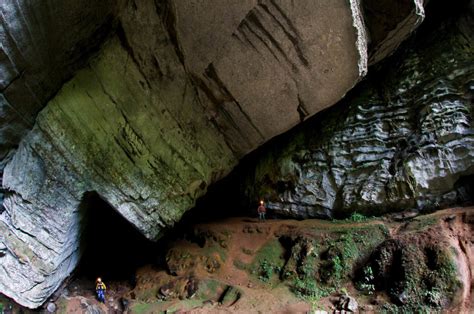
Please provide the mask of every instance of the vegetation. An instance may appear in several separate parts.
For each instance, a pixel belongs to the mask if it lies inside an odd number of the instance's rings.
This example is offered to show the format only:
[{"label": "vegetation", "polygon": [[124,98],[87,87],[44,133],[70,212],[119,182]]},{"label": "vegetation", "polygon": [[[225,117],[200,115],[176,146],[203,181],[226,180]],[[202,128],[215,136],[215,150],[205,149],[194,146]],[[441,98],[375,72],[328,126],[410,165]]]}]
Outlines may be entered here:
[{"label": "vegetation", "polygon": [[435,225],[438,221],[438,219],[434,216],[426,215],[428,216],[420,216],[415,218],[408,224],[407,229],[407,230],[414,231],[421,231]]},{"label": "vegetation", "polygon": [[[415,235],[418,241],[413,236],[395,240],[389,240],[376,250],[371,265],[375,279],[375,288],[386,290],[391,299],[397,306],[384,306],[385,310],[395,313],[418,312],[424,313],[436,311],[449,305],[455,294],[461,286],[457,278],[457,271],[449,248],[444,243],[431,243],[428,237],[424,237],[423,232]],[[362,279],[358,286],[363,290],[370,289],[370,280]],[[364,276],[370,277],[370,273],[364,270]]]},{"label": "vegetation", "polygon": [[296,295],[301,298],[306,299],[318,300],[323,297],[326,297],[335,292],[336,290],[335,288],[322,285],[313,278],[309,278],[307,277],[302,279],[300,278],[296,278],[293,283],[293,290]]},{"label": "vegetation", "polygon": [[375,292],[374,277],[373,271],[371,266],[369,265],[368,265],[363,268],[362,279],[357,282],[356,283],[356,287],[360,290],[370,295],[374,293]]},{"label": "vegetation", "polygon": [[280,267],[275,265],[271,263],[266,260],[263,260],[260,264],[259,275],[259,279],[264,282],[268,282],[272,277],[275,273],[279,273],[281,269]]},{"label": "vegetation", "polygon": [[133,307],[132,309],[133,313],[145,313],[149,311],[152,306],[152,304],[148,303],[136,303]]},{"label": "vegetation", "polygon": [[260,280],[264,282],[269,282],[273,276],[279,274],[285,262],[283,255],[284,253],[284,249],[278,240],[272,240],[265,245],[257,252],[253,262],[250,268],[252,274],[257,275]]},{"label": "vegetation", "polygon": [[[281,272],[281,278],[287,282],[295,295],[306,300],[317,307],[319,299],[327,296],[341,289],[351,278],[358,263],[368,258],[372,251],[387,238],[387,230],[385,226],[380,224],[374,224],[359,226],[336,224],[332,225],[325,223],[317,228],[311,229],[311,233],[290,237],[282,238],[289,256]],[[371,269],[366,273],[367,278],[363,286],[371,294],[375,289],[373,282],[373,274]],[[361,215],[354,215],[353,219],[359,221],[367,219]]]},{"label": "vegetation", "polygon": [[363,222],[367,220],[368,218],[362,214],[355,212],[353,212],[349,218],[350,221],[355,222]]}]

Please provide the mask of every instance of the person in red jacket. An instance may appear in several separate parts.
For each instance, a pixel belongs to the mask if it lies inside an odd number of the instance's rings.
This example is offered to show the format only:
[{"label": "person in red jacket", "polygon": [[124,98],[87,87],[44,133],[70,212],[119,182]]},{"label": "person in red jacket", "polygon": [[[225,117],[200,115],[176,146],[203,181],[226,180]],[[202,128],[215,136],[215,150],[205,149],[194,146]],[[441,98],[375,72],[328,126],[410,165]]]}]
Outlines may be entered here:
[{"label": "person in red jacket", "polygon": [[263,200],[261,200],[260,203],[259,208],[258,206],[257,211],[259,215],[259,220],[261,221],[265,221],[266,208],[265,208]]}]

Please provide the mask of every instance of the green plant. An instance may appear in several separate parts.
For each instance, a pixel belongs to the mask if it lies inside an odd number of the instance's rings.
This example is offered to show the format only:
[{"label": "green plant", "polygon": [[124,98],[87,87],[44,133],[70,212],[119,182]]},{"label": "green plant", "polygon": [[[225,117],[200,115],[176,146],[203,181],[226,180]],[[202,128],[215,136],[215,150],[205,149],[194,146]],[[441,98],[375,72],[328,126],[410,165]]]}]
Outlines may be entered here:
[{"label": "green plant", "polygon": [[337,256],[333,258],[333,271],[334,277],[338,282],[342,279],[344,274],[344,270],[346,267],[347,266],[343,264],[343,262],[339,256]]},{"label": "green plant", "polygon": [[375,291],[375,287],[373,283],[374,279],[373,271],[370,265],[363,268],[363,274],[362,278],[358,283],[358,289],[364,291],[368,294],[370,295],[374,293]]},{"label": "green plant", "polygon": [[349,233],[344,233],[336,240],[330,242],[329,247],[331,258],[326,266],[325,277],[325,283],[331,283],[336,286],[339,286],[351,272],[353,263],[359,255],[359,250],[353,236]]},{"label": "green plant", "polygon": [[271,263],[266,260],[263,260],[260,264],[259,275],[259,279],[264,282],[268,282],[272,277],[275,273],[281,272],[281,268]]},{"label": "green plant", "polygon": [[260,274],[259,279],[265,282],[266,282],[272,277],[273,273],[273,266],[266,260],[264,260],[260,265]]},{"label": "green plant", "polygon": [[427,314],[436,313],[438,312],[432,312],[434,311],[430,308],[426,306],[418,304],[414,305],[408,304],[410,305],[398,306],[397,305],[390,303],[385,303],[381,308],[380,313],[387,314],[404,314],[408,313]]},{"label": "green plant", "polygon": [[425,291],[425,298],[427,303],[435,307],[441,307],[442,303],[442,294],[440,290],[436,288],[434,288],[431,290]]},{"label": "green plant", "polygon": [[349,218],[350,221],[357,222],[363,222],[367,220],[368,218],[362,214],[355,212],[353,212]]},{"label": "green plant", "polygon": [[279,241],[277,240],[272,240],[265,244],[256,254],[254,260],[248,269],[251,269],[251,273],[258,276],[261,281],[268,282],[275,273],[279,273],[281,269],[285,262],[283,256],[284,250]]},{"label": "green plant", "polygon": [[301,279],[296,277],[292,286],[292,290],[295,294],[298,297],[309,302],[311,305],[313,311],[319,308],[319,300],[324,297],[326,297],[333,293],[335,290],[334,288],[321,286],[317,284],[317,282],[313,279],[307,278]]}]

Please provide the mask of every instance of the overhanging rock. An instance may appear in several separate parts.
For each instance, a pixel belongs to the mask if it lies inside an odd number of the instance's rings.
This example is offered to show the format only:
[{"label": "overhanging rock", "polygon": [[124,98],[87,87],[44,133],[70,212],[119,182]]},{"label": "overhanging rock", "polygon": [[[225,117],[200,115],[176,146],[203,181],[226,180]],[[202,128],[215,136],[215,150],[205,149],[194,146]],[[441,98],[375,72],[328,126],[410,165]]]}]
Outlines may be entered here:
[{"label": "overhanging rock", "polygon": [[79,204],[85,192],[95,191],[150,239],[156,239],[204,194],[208,185],[226,175],[244,155],[268,140],[336,102],[361,79],[367,69],[367,38],[360,7],[356,0],[310,1],[170,1],[128,1],[121,10],[117,34],[105,43],[100,53],[66,83],[38,116],[33,128],[22,141],[4,170],[3,187],[6,191],[3,212],[0,216],[0,246],[7,248],[0,260],[0,291],[31,308],[40,306],[75,267],[80,257],[79,240],[82,228]]}]

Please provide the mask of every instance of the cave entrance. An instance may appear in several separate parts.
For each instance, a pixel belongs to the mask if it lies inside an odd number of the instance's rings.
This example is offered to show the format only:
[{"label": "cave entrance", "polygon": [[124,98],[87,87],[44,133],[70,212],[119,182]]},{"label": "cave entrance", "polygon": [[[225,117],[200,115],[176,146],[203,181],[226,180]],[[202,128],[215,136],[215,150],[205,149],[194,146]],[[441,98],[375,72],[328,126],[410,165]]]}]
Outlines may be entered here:
[{"label": "cave entrance", "polygon": [[474,203],[474,174],[472,175],[468,175],[460,177],[454,184],[454,188],[457,192],[457,203],[462,206],[472,206]]},{"label": "cave entrance", "polygon": [[89,192],[84,194],[80,207],[83,218],[84,227],[81,240],[80,247],[83,253],[76,272],[76,277],[94,281],[98,277],[102,277],[106,281],[112,281],[125,280],[133,282],[136,269],[141,266],[153,261],[157,244],[147,239],[131,224],[107,202],[103,199],[95,192]]}]

